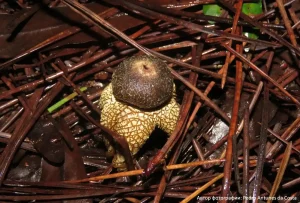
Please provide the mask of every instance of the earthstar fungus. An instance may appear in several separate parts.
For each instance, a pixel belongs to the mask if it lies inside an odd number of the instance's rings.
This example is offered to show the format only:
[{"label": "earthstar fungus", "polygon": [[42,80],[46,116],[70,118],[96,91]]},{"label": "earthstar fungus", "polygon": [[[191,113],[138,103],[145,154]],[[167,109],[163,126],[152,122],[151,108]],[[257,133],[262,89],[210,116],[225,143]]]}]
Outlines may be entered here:
[{"label": "earthstar fungus", "polygon": [[[156,126],[163,130],[170,135],[174,131],[179,115],[180,106],[176,101],[175,87],[171,73],[166,64],[160,59],[144,55],[142,56],[134,56],[123,61],[117,68],[112,77],[112,81],[103,91],[100,98],[101,118],[101,124],[105,126],[126,138],[132,155],[135,155],[144,144]],[[113,162],[113,166],[119,170],[126,170],[124,157],[114,150],[107,140],[105,141],[108,148],[108,154],[114,155]]]}]

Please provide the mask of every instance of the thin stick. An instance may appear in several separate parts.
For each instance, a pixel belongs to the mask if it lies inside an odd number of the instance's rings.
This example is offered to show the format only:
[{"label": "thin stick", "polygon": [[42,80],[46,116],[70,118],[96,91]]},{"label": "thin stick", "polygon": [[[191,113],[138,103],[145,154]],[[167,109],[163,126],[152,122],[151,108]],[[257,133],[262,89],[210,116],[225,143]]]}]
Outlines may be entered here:
[{"label": "thin stick", "polygon": [[[142,169],[138,169],[140,170],[134,170],[122,172],[111,174],[99,176],[77,180],[64,181],[64,182],[69,183],[76,183],[93,181],[97,181],[106,179],[110,179],[122,177],[131,176],[140,175],[144,173],[144,170]],[[214,159],[210,160],[200,161],[182,164],[170,165],[165,167],[165,170],[172,170],[190,167],[200,166],[200,165],[216,163],[225,162],[225,159]]]},{"label": "thin stick", "polygon": [[198,195],[209,187],[214,183],[220,179],[223,178],[224,174],[222,173],[220,174],[208,182],[193,193],[182,201],[179,203],[187,203]]},{"label": "thin stick", "polygon": [[[236,134],[237,125],[238,121],[238,113],[239,109],[240,101],[242,86],[242,62],[238,60],[237,62],[236,60],[236,81],[234,97],[234,102],[233,106],[231,119],[228,136],[227,138],[226,155],[225,154],[227,162],[226,160],[224,167],[224,175],[222,191],[222,196],[224,197],[228,197],[230,188],[231,171],[233,155],[233,138]],[[238,52],[242,52],[242,46],[237,44],[237,48]],[[226,200],[225,199],[220,201],[221,202],[225,202]]]},{"label": "thin stick", "polygon": [[[92,181],[96,181],[108,179],[112,179],[121,177],[132,176],[141,175],[145,172],[144,171],[143,169],[137,169],[139,170],[134,170],[116,173],[104,175],[97,176],[83,179],[77,180],[72,180],[64,181],[64,183],[79,183]],[[164,169],[166,171],[181,169],[191,167],[195,167],[208,164],[213,164],[225,162],[227,161],[224,159],[213,159],[209,160],[199,161],[181,164],[177,164],[165,166]],[[257,161],[256,159],[251,159],[253,160],[250,160],[249,164],[256,165]],[[241,163],[239,164],[239,168],[243,167],[243,165],[245,164]]]},{"label": "thin stick", "polygon": [[[287,145],[290,143],[281,137],[279,135],[269,128],[268,127],[268,132],[278,139],[282,142],[286,144]],[[296,147],[292,145],[292,149],[299,154],[300,154],[300,152]],[[259,121],[258,124],[260,124]]]},{"label": "thin stick", "polygon": [[[244,0],[239,0],[237,4],[236,5],[237,11],[234,17],[232,28],[232,34],[236,34],[236,30],[240,14],[242,9],[243,1]],[[223,67],[223,71],[221,84],[221,88],[223,89],[225,85],[226,81],[227,74],[230,58],[230,52],[227,52],[224,66]],[[229,41],[229,45],[231,48],[232,44],[232,40]]]},{"label": "thin stick", "polygon": [[[244,122],[243,139],[243,157],[244,161],[243,170],[243,188],[242,186],[243,192],[243,196],[245,197],[249,197],[249,157],[249,146],[250,142],[249,133],[249,115],[250,117],[249,107],[247,106],[245,110],[244,118]],[[242,202],[247,203],[250,201],[247,199]]]},{"label": "thin stick", "polygon": [[284,157],[281,162],[276,178],[274,182],[274,184],[271,191],[269,195],[270,198],[268,199],[267,203],[271,203],[272,202],[272,198],[270,197],[274,197],[279,187],[283,177],[285,171],[289,160],[290,158],[291,151],[292,147],[292,142],[289,142],[284,153]]},{"label": "thin stick", "polygon": [[290,21],[288,17],[282,0],[276,0],[277,4],[283,20],[286,28],[292,44],[296,47],[297,47],[297,43],[295,35],[290,23]]}]

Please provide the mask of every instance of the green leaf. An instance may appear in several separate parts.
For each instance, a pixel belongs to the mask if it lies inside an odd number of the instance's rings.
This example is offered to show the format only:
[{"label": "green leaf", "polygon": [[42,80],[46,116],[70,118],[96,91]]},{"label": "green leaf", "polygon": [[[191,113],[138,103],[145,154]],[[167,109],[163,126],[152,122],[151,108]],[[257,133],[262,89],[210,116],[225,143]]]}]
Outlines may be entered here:
[{"label": "green leaf", "polygon": [[213,16],[219,17],[222,13],[222,11],[223,9],[219,6],[216,4],[209,4],[207,5],[203,5],[203,11],[204,15]]},{"label": "green leaf", "polygon": [[[262,3],[261,0],[256,3],[244,3],[242,7],[242,12],[247,15],[251,17],[259,14],[263,13],[262,7]],[[253,32],[243,32],[244,35],[249,38],[254,39],[258,39],[258,35]]]},{"label": "green leaf", "polygon": [[261,0],[256,3],[244,3],[242,7],[242,12],[247,15],[250,16],[254,16],[262,13],[263,12],[262,9],[262,4]]},{"label": "green leaf", "polygon": [[258,39],[258,35],[254,34],[256,33],[248,32],[243,32],[243,35],[251,39]]}]

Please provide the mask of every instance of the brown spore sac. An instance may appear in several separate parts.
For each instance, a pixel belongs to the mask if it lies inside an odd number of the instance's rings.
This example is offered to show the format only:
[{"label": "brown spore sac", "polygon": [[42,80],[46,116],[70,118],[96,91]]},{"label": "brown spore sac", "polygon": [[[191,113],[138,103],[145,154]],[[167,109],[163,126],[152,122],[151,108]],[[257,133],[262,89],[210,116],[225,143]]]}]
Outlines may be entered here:
[{"label": "brown spore sac", "polygon": [[166,64],[161,60],[157,58],[149,56],[144,55],[142,56],[135,56],[125,60],[121,63],[115,72],[112,79],[112,83],[113,93],[116,99],[135,107],[142,109],[154,109],[159,107],[166,103],[171,99],[173,91],[173,79],[171,73],[168,68]]}]

